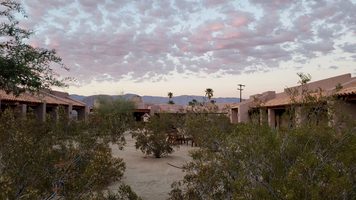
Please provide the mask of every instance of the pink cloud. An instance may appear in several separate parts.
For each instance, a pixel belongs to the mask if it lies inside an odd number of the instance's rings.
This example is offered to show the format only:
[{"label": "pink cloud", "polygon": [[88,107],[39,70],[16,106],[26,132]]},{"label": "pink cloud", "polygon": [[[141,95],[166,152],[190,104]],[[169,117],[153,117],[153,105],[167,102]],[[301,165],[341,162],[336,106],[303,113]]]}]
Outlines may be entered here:
[{"label": "pink cloud", "polygon": [[212,23],[214,24],[210,24],[207,28],[207,31],[214,31],[212,32],[216,31],[219,31],[223,29],[224,28],[224,24],[222,23]]},{"label": "pink cloud", "polygon": [[237,27],[244,26],[248,24],[248,19],[245,17],[237,17],[233,19],[231,24],[235,27]]},{"label": "pink cloud", "polygon": [[307,33],[311,31],[311,26],[312,18],[308,17],[310,16],[304,15],[302,16],[300,16],[296,21],[296,27],[299,29],[297,30],[305,33]]},{"label": "pink cloud", "polygon": [[204,0],[204,4],[205,2],[207,6],[215,6],[223,4],[225,4],[229,1],[227,0]]},{"label": "pink cloud", "polygon": [[[348,0],[336,1],[314,1],[317,3],[303,4],[296,0],[278,0],[274,1],[258,0],[249,0],[251,6],[255,10],[241,9],[240,4],[233,1],[216,0],[196,1],[177,0],[165,1],[108,1],[82,0],[78,1],[60,0],[47,1],[43,0],[24,1],[29,17],[28,22],[24,23],[25,27],[32,27],[37,32],[28,43],[35,46],[50,48],[56,48],[66,64],[72,68],[71,73],[83,82],[97,78],[99,73],[108,73],[113,81],[119,79],[126,74],[130,74],[135,80],[141,80],[143,76],[148,74],[152,75],[163,76],[174,70],[198,72],[202,70],[211,73],[221,70],[236,74],[249,70],[267,69],[278,66],[281,61],[294,61],[294,54],[307,59],[315,58],[318,53],[326,54],[335,52],[335,44],[348,34],[355,34],[356,30],[354,16],[355,4]],[[349,52],[354,50],[354,43],[350,42],[340,47],[340,51]],[[49,38],[50,44],[46,47],[46,38]],[[178,64],[172,62],[168,57],[174,58]],[[209,59],[204,58],[209,51]],[[101,75],[100,80],[105,77]]]},{"label": "pink cloud", "polygon": [[38,41],[30,41],[29,44],[31,46],[35,48],[41,47],[40,46],[40,45]]}]

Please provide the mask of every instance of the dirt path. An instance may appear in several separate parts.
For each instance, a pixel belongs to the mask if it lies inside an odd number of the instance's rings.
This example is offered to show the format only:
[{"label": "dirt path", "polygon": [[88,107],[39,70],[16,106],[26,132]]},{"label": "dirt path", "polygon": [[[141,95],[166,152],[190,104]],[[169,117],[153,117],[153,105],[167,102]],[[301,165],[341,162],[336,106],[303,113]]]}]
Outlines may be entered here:
[{"label": "dirt path", "polygon": [[[168,194],[171,189],[171,185],[174,181],[183,179],[184,174],[181,169],[179,169],[168,164],[169,163],[175,166],[181,166],[188,161],[191,160],[188,151],[194,149],[194,148],[187,145],[182,145],[178,148],[174,148],[175,152],[169,156],[157,159],[150,156],[146,157],[144,155],[140,150],[136,150],[134,145],[136,141],[129,136],[125,138],[127,143],[124,150],[119,150],[115,145],[112,149],[114,155],[123,158],[126,165],[126,169],[123,180],[126,184],[130,185],[137,194],[145,200],[159,200],[168,198]],[[115,190],[115,184],[109,188]]]}]

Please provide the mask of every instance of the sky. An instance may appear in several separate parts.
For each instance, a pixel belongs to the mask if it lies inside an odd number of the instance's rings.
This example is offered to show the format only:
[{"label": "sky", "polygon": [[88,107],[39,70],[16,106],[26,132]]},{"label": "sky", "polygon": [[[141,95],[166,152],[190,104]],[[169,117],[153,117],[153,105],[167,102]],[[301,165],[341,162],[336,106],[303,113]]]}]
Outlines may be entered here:
[{"label": "sky", "polygon": [[237,84],[244,84],[243,97],[270,90],[281,91],[286,87],[296,85],[298,81],[297,72],[308,73],[316,80],[347,73],[356,76],[356,0],[189,0],[25,0],[21,0],[28,17],[21,21],[21,26],[31,29],[34,33],[28,42],[35,47],[42,47],[56,50],[71,71],[55,69],[62,77],[69,76],[75,79],[65,91],[82,95],[134,93],[140,95],[148,95],[167,96],[168,91],[176,95],[204,95],[205,88],[213,88],[215,97],[238,97]]}]

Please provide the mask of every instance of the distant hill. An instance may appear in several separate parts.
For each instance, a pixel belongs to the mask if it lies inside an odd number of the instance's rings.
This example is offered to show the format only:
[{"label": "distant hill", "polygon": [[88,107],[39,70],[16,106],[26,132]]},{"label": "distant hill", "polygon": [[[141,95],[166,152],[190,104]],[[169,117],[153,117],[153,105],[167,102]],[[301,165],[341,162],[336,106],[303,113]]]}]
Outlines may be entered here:
[{"label": "distant hill", "polygon": [[77,100],[82,101],[86,96],[74,94],[72,94],[69,96],[73,99]]},{"label": "distant hill", "polygon": [[[70,97],[77,100],[85,102],[87,105],[92,106],[94,103],[95,99],[99,98],[100,97],[106,97],[115,99],[121,97],[125,99],[130,99],[135,96],[137,96],[136,94],[114,95],[95,95],[87,96],[72,94]],[[183,105],[188,105],[188,103],[194,99],[195,99],[199,102],[207,101],[207,98],[203,96],[186,95],[182,95],[180,96],[176,96],[171,99],[176,103],[174,104]],[[168,97],[152,96],[141,96],[144,103],[159,104],[167,103],[168,101]],[[220,97],[216,98],[211,98],[217,102],[215,103],[235,103],[239,102],[239,98],[229,97]]]},{"label": "distant hill", "polygon": [[[182,95],[180,96],[176,96],[171,99],[176,103],[174,104],[183,105],[188,105],[188,103],[194,99],[195,99],[199,102],[207,101],[207,98],[203,96],[186,95]],[[154,104],[161,103],[167,103],[168,101],[168,97],[150,96],[142,96],[143,102],[148,103],[156,103]],[[218,103],[235,103],[239,102],[239,98],[227,97],[221,97],[217,98],[211,98],[214,100]]]}]

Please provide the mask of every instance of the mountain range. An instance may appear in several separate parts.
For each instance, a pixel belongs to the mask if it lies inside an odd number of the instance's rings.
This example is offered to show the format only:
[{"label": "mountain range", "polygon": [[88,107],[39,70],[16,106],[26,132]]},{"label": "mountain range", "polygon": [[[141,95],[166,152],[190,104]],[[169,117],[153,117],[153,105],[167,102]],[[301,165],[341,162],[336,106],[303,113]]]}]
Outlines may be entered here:
[{"label": "mountain range", "polygon": [[[89,106],[93,106],[95,99],[99,98],[100,97],[106,97],[116,99],[118,98],[131,99],[136,96],[140,95],[133,94],[115,95],[97,95],[85,96],[81,95],[71,94],[70,97],[77,100],[84,102]],[[188,105],[188,103],[194,99],[198,101],[199,102],[207,101],[207,98],[204,96],[186,95],[183,95],[179,96],[174,96],[172,99],[173,102],[178,105]],[[163,104],[168,102],[169,98],[167,97],[155,96],[140,96],[141,97],[143,102],[149,104]],[[216,98],[211,98],[217,103],[236,103],[240,101],[240,99],[239,98],[231,97],[220,97]]]}]

